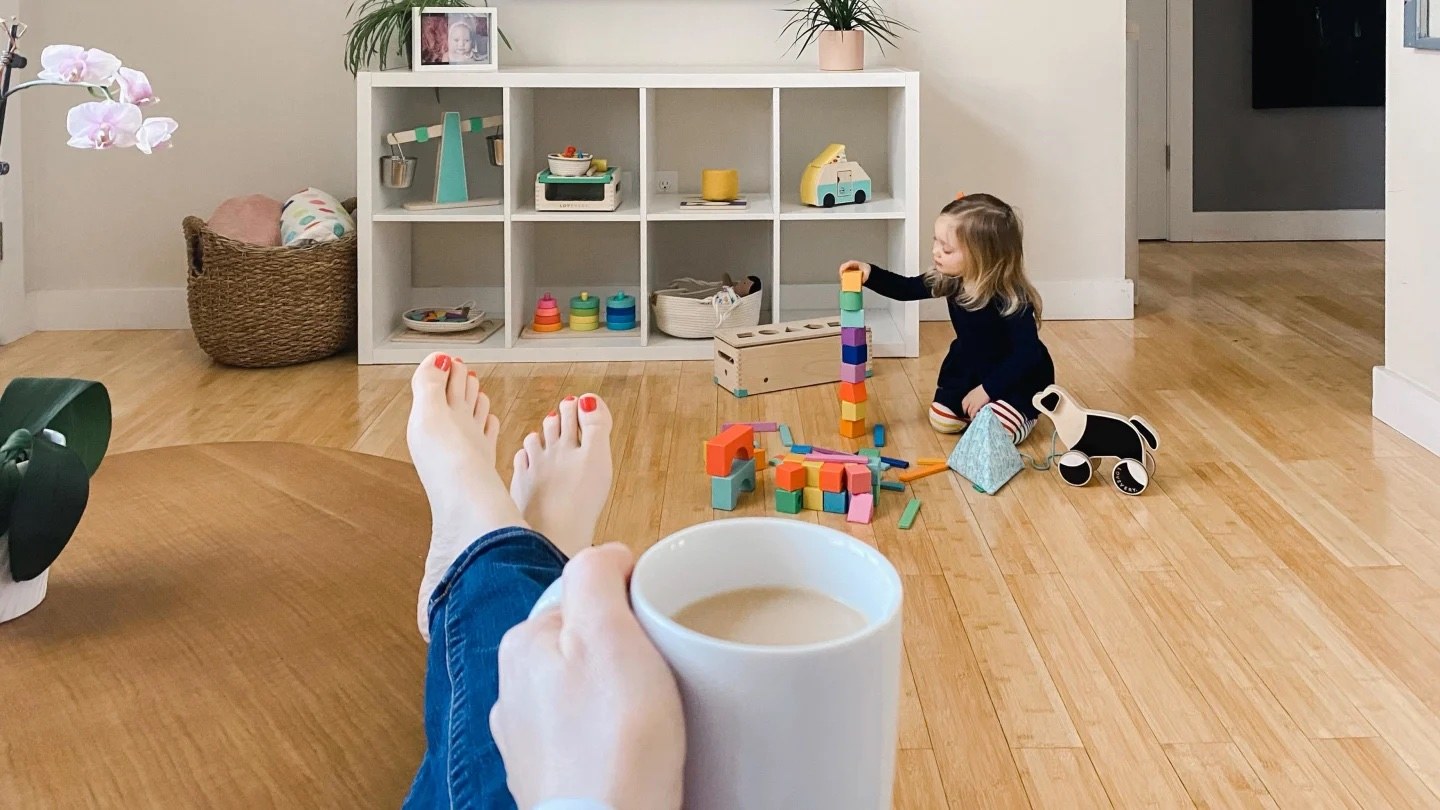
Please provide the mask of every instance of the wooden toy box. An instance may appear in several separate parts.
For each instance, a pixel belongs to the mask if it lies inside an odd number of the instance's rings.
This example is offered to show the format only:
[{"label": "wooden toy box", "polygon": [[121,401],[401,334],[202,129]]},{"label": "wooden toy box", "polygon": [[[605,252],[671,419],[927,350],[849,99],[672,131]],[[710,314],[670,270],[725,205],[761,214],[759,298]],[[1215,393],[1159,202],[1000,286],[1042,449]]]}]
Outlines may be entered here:
[{"label": "wooden toy box", "polygon": [[[803,320],[715,331],[714,340],[714,377],[716,384],[738,397],[840,381],[842,361],[841,320],[837,318]],[[866,377],[873,373],[873,358],[866,354]],[[873,336],[867,326],[866,344],[871,345]]]}]

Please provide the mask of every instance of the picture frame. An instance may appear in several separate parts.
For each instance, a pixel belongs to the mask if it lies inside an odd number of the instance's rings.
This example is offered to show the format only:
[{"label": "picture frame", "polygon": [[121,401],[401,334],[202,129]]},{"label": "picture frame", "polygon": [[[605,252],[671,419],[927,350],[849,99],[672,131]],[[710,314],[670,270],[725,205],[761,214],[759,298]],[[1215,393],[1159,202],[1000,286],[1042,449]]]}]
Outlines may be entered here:
[{"label": "picture frame", "polygon": [[488,7],[417,7],[412,10],[412,71],[493,71],[498,69],[498,56],[499,44],[496,9]]},{"label": "picture frame", "polygon": [[1440,50],[1440,36],[1432,35],[1430,20],[1432,3],[1436,0],[1405,0],[1404,9],[1404,46],[1417,49]]}]

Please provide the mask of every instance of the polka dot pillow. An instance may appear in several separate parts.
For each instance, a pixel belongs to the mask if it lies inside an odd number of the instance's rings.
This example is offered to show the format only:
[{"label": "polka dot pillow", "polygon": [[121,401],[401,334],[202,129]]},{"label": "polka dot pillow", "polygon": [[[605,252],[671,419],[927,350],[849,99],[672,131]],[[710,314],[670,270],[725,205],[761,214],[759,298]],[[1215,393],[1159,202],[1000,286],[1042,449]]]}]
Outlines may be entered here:
[{"label": "polka dot pillow", "polygon": [[287,246],[335,240],[354,230],[356,226],[353,218],[336,198],[324,191],[311,187],[302,190],[289,198],[283,205],[280,224],[282,243]]}]

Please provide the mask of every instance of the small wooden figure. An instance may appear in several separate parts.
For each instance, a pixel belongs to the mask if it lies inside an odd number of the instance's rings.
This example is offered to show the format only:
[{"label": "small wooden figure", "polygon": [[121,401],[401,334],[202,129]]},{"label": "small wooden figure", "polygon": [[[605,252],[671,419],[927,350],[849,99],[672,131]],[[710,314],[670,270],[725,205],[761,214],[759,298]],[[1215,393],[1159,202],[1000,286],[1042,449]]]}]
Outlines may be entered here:
[{"label": "small wooden figure", "polygon": [[1139,416],[1124,417],[1118,414],[1085,408],[1067,390],[1051,384],[1032,398],[1036,407],[1050,418],[1060,440],[1069,450],[1059,458],[1058,466],[1062,479],[1073,486],[1084,486],[1091,480],[1100,459],[1110,458],[1117,460],[1110,477],[1117,490],[1129,495],[1139,495],[1146,489],[1155,466],[1154,453],[1159,447],[1158,434],[1148,422]]}]

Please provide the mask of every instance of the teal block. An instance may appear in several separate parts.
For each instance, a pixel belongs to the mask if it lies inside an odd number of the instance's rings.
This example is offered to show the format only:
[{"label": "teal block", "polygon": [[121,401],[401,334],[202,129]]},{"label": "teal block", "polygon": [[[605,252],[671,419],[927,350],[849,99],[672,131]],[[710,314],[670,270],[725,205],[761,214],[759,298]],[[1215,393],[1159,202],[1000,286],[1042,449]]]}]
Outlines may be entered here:
[{"label": "teal block", "polygon": [[799,514],[803,507],[803,491],[799,490],[793,491],[777,489],[775,491],[775,501],[777,511],[788,514]]},{"label": "teal block", "polygon": [[841,311],[841,327],[865,327],[864,311]]},{"label": "teal block", "polygon": [[753,492],[756,487],[756,466],[753,458],[742,461],[738,459],[732,463],[731,473],[726,476],[711,476],[711,490],[712,508],[730,511],[736,509],[741,492]]},{"label": "teal block", "polygon": [[903,492],[906,488],[904,482],[894,481],[883,481],[879,484],[881,488],[886,490]]},{"label": "teal block", "polygon": [[778,426],[779,428],[780,438],[783,445],[788,448],[794,444],[793,440],[793,436],[788,425],[782,424]]},{"label": "teal block", "polygon": [[840,299],[840,307],[842,311],[863,311],[863,293],[859,292],[841,292]]},{"label": "teal block", "polygon": [[438,174],[434,201],[438,203],[463,202],[469,199],[461,127],[461,115],[457,112],[446,112],[444,118],[442,139],[439,148]]},{"label": "teal block", "polygon": [[866,371],[865,376],[867,379],[873,377],[874,372],[873,368],[867,368]]},{"label": "teal block", "polygon": [[734,396],[738,398],[743,398],[748,396],[748,389],[736,389],[733,393]]},{"label": "teal block", "polygon": [[823,511],[829,513],[846,514],[848,511],[848,498],[847,493],[841,492],[837,493],[831,492],[823,492]]},{"label": "teal block", "polygon": [[877,448],[863,448],[858,451],[859,455],[877,459],[881,456]]}]

